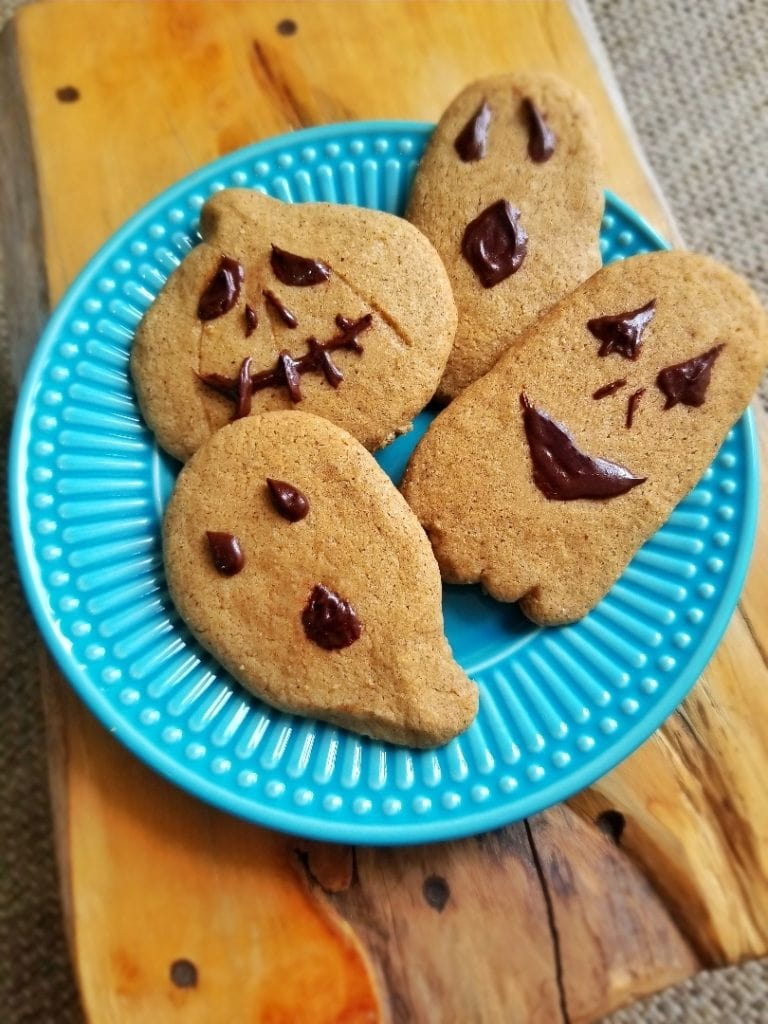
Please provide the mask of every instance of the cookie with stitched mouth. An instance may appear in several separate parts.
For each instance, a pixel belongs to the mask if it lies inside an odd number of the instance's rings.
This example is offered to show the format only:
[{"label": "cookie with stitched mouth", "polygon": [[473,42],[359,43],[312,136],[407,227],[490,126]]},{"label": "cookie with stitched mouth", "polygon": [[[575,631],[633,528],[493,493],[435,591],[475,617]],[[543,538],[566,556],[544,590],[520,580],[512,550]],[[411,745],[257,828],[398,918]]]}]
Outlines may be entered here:
[{"label": "cookie with stitched mouth", "polygon": [[327,418],[348,431],[371,451],[404,432],[435,391],[452,344],[456,325],[455,306],[445,269],[429,240],[407,221],[381,212],[325,203],[287,204],[250,190],[232,189],[219,192],[203,206],[200,226],[203,242],[189,252],[167,282],[139,325],[131,356],[131,370],[142,414],[163,448],[184,462],[211,434],[234,419],[273,410],[298,409]]},{"label": "cookie with stitched mouth", "polygon": [[478,690],[453,659],[443,628],[440,575],[427,539],[406,502],[370,454],[346,432],[319,417],[302,413],[275,412],[242,419],[220,430],[188,461],[177,481],[164,518],[164,555],[168,584],[177,609],[197,638],[244,687],[279,709],[327,721],[379,739],[423,748],[443,743],[469,726],[477,710]]},{"label": "cookie with stitched mouth", "polygon": [[768,318],[746,283],[730,270],[703,256],[677,251],[640,255],[606,266],[531,326],[485,376],[472,385],[435,419],[410,460],[402,490],[429,535],[444,578],[451,582],[479,582],[497,599],[518,602],[526,616],[545,625],[578,620],[602,598],[638,549],[661,525],[706,470],[730,428],[747,405],[768,362]]}]

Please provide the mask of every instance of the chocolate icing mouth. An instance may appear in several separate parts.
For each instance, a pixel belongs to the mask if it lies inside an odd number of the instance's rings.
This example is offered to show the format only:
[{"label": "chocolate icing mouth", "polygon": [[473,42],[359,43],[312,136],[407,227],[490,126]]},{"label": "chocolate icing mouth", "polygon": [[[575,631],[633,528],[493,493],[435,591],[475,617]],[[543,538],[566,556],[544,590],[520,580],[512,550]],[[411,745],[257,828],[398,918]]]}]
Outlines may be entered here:
[{"label": "chocolate icing mouth", "polygon": [[461,249],[464,257],[474,271],[484,288],[494,287],[519,270],[526,256],[528,236],[519,221],[520,211],[505,199],[500,199],[481,212],[467,227],[463,236]]},{"label": "chocolate icing mouth", "polygon": [[316,584],[310,594],[306,605],[302,613],[302,622],[306,636],[315,643],[326,650],[338,650],[349,646],[359,639],[362,633],[363,626],[352,606],[336,592],[322,584]]},{"label": "chocolate icing mouth", "polygon": [[333,361],[331,353],[339,349],[348,349],[359,354],[363,352],[358,336],[372,325],[374,314],[368,313],[353,322],[340,314],[335,318],[339,332],[323,344],[314,337],[307,338],[308,352],[299,357],[294,357],[286,349],[280,352],[273,367],[253,374],[249,372],[251,357],[247,357],[241,365],[237,377],[231,378],[217,373],[198,375],[198,379],[206,386],[236,402],[235,418],[247,414],[243,409],[250,411],[250,395],[264,388],[286,386],[292,401],[296,404],[302,400],[300,383],[302,374],[318,370],[335,390],[344,379],[343,374]]},{"label": "chocolate icing mouth", "polygon": [[605,500],[622,495],[647,479],[635,477],[626,467],[603,458],[590,456],[579,448],[566,428],[552,419],[544,412],[535,408],[525,394],[520,395],[525,432],[531,456],[534,483],[549,500],[567,501],[581,499]]}]

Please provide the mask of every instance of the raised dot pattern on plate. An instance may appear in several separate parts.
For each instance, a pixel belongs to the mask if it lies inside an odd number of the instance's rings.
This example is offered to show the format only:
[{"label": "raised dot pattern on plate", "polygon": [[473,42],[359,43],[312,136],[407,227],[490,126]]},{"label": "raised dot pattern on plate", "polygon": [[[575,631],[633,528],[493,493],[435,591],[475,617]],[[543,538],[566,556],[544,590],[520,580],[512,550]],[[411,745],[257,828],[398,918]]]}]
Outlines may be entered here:
[{"label": "raised dot pattern on plate", "polygon": [[[165,280],[196,241],[200,206],[222,184],[259,188],[286,201],[313,200],[372,205],[402,213],[415,168],[429,134],[428,126],[392,122],[309,129],[240,150],[199,171],[157,198],[115,235],[80,276],[57,310],[36,353],[21,395],[11,451],[14,541],[33,610],[66,675],[101,719],[142,758],[189,790],[251,820],[315,837],[348,841],[413,842],[466,835],[529,814],[565,797],[614,765],[648,735],[686,694],[720,636],[736,600],[751,546],[756,505],[754,436],[749,415],[733,428],[708,474],[638,554],[606,599],[579,624],[543,631],[473,588],[446,588],[444,605],[448,635],[458,659],[480,684],[480,712],[470,731],[438,751],[416,752],[368,741],[325,724],[282,715],[243,692],[190,637],[169,600],[162,571],[159,521],[179,467],[159,452],[138,414],[127,363],[135,326]],[[600,238],[605,261],[664,245],[623,203],[609,194]],[[383,466],[397,477],[430,416],[422,413],[413,430],[380,455]]]}]

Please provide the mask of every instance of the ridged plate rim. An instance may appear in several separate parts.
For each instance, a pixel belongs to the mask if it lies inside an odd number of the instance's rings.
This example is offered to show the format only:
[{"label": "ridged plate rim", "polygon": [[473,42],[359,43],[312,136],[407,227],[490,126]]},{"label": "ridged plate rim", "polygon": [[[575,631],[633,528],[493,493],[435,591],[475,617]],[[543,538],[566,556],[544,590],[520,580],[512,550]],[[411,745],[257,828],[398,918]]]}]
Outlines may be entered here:
[{"label": "ridged plate rim", "polygon": [[[208,779],[185,763],[177,749],[173,754],[122,715],[85,669],[69,656],[66,638],[47,608],[49,593],[37,560],[28,517],[31,512],[26,500],[26,456],[32,432],[32,413],[43,370],[51,349],[94,271],[109,262],[127,241],[177,194],[191,192],[214,172],[223,176],[244,163],[273,155],[284,147],[391,133],[415,134],[426,139],[432,124],[404,121],[369,121],[314,127],[253,144],[208,164],[170,186],[126,222],[88,262],[56,308],[30,362],[20,393],[14,420],[9,463],[11,531],[22,580],[35,619],[63,674],[104,725],[140,758],[170,780],[212,804],[262,825],[330,841],[382,844],[405,844],[457,838],[507,824],[552,805],[585,788],[633,752],[673,711],[695,683],[716,648],[734,610],[746,573],[755,535],[758,500],[758,466],[754,420],[749,410],[739,422],[745,459],[744,489],[741,495],[742,529],[729,554],[728,578],[702,640],[682,672],[667,681],[667,687],[637,721],[585,763],[524,796],[498,799],[488,808],[473,807],[432,820],[417,821],[336,819],[318,806],[285,809],[269,804],[263,796],[244,796]],[[611,193],[606,193],[609,204],[637,226],[657,248],[669,247],[633,209]]]}]

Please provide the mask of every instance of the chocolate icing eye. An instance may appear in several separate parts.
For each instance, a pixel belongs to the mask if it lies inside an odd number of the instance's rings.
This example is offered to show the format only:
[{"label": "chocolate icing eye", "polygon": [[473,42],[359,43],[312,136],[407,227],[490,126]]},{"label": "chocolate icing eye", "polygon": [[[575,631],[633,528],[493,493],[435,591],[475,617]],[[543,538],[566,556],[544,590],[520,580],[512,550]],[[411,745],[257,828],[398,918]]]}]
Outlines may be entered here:
[{"label": "chocolate icing eye", "polygon": [[537,487],[548,499],[564,501],[583,499],[605,500],[621,495],[643,482],[647,478],[637,478],[626,468],[603,458],[593,457],[580,450],[567,430],[543,412],[535,408],[524,393],[519,396],[523,412],[524,427],[533,466],[533,478]]},{"label": "chocolate icing eye", "polygon": [[321,284],[329,280],[331,273],[330,268],[321,260],[299,256],[282,249],[273,244],[271,251],[271,266],[274,274],[282,283],[290,286],[303,287]]},{"label": "chocolate icing eye", "polygon": [[240,368],[237,379],[237,389],[236,404],[233,419],[237,419],[245,417],[250,414],[252,406],[252,392],[250,374],[251,357],[247,357],[243,362]]},{"label": "chocolate icing eye", "polygon": [[236,537],[229,533],[208,531],[206,534],[213,563],[218,572],[226,576],[234,576],[244,568],[245,558],[239,542]]},{"label": "chocolate icing eye", "polygon": [[300,490],[291,484],[284,481],[267,478],[266,482],[268,487],[273,506],[280,515],[291,522],[299,521],[306,517],[310,509],[309,501]]},{"label": "chocolate icing eye", "polygon": [[539,163],[547,162],[555,152],[556,144],[556,137],[541,112],[532,99],[526,97],[523,101],[523,111],[527,120],[529,133],[528,154],[532,161]]},{"label": "chocolate icing eye", "polygon": [[327,650],[335,650],[345,648],[358,640],[362,632],[362,624],[349,603],[338,594],[321,583],[313,588],[302,614],[302,622],[306,636],[315,643]]},{"label": "chocolate icing eye", "polygon": [[657,376],[656,381],[659,388],[666,396],[665,410],[672,408],[679,403],[698,408],[703,404],[710,381],[713,364],[725,346],[720,344],[705,352],[686,361],[662,369]]},{"label": "chocolate icing eye", "polygon": [[457,136],[454,142],[455,150],[463,162],[476,162],[485,156],[487,149],[488,130],[491,121],[492,113],[487,102],[484,98],[480,105]]},{"label": "chocolate icing eye", "polygon": [[601,343],[597,354],[602,357],[615,353],[627,359],[636,360],[639,356],[644,332],[655,313],[656,300],[651,300],[645,305],[635,310],[592,319],[587,322],[588,329]]},{"label": "chocolate icing eye", "polygon": [[216,271],[206,286],[199,299],[197,313],[199,320],[206,321],[215,319],[225,314],[235,306],[238,300],[242,283],[244,278],[244,271],[242,265],[237,261],[227,256],[222,256]]}]

